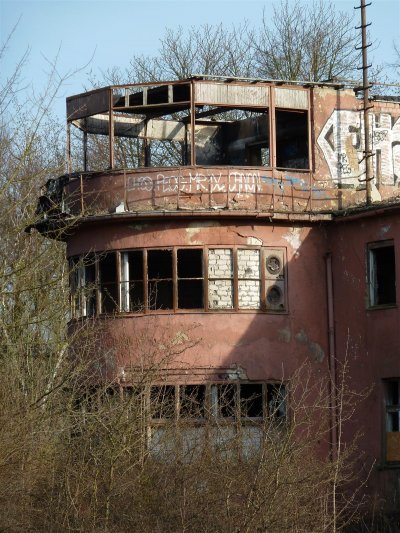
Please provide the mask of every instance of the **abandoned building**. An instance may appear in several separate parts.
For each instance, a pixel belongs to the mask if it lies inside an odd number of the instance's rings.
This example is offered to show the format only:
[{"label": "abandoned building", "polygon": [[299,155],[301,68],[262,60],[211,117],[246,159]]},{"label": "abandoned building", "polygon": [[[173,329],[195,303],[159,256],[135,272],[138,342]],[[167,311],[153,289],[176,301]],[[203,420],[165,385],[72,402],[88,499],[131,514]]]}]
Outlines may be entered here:
[{"label": "abandoned building", "polygon": [[[99,316],[111,340],[162,331],[171,339],[196,340],[174,360],[166,362],[163,381],[151,386],[148,395],[169,397],[169,413],[159,409],[154,416],[159,420],[188,415],[191,406],[182,398],[194,398],[201,417],[235,418],[237,404],[249,430],[244,447],[257,439],[257,422],[273,410],[276,418],[287,418],[285,382],[307,360],[322,373],[335,375],[335,367],[347,358],[350,382],[358,390],[373,388],[360,407],[355,421],[344,426],[342,438],[350,442],[356,430],[362,427],[366,470],[374,464],[366,490],[394,509],[400,500],[400,292],[400,257],[400,103],[394,99],[374,98],[368,111],[372,177],[366,177],[366,153],[362,103],[355,88],[345,83],[292,83],[196,76],[186,80],[105,87],[67,98],[68,172],[49,181],[39,201],[37,230],[51,237],[65,239],[71,270],[71,323]],[[122,346],[109,353],[110,378],[124,388],[134,383],[136,357]],[[337,444],[333,430],[332,447]]]}]

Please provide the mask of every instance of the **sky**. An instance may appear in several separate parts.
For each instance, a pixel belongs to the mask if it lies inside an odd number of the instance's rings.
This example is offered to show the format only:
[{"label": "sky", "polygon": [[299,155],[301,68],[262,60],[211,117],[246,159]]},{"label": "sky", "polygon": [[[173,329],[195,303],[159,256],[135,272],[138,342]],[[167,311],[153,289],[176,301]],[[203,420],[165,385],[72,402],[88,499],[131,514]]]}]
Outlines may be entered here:
[{"label": "sky", "polygon": [[[137,54],[156,54],[159,47],[159,40],[166,28],[199,26],[205,23],[216,24],[221,22],[226,26],[236,25],[246,20],[252,25],[257,26],[262,18],[263,8],[268,16],[273,0],[64,0],[0,0],[0,42],[4,44],[11,31],[15,28],[0,66],[0,82],[4,82],[26,50],[30,50],[23,72],[23,85],[28,92],[40,91],[46,82],[51,63],[57,59],[57,69],[62,77],[75,72],[63,85],[59,94],[53,105],[54,112],[61,118],[65,114],[65,97],[84,91],[88,86],[89,71],[101,78],[101,72],[116,66],[123,68],[128,66],[130,57]],[[400,0],[372,0],[372,5],[367,8],[367,16],[372,25],[370,30],[375,49],[372,54],[373,63],[391,63],[395,60],[393,42],[400,44]],[[355,17],[354,24],[359,25],[359,10],[353,9],[361,0],[333,0],[336,7]]]}]

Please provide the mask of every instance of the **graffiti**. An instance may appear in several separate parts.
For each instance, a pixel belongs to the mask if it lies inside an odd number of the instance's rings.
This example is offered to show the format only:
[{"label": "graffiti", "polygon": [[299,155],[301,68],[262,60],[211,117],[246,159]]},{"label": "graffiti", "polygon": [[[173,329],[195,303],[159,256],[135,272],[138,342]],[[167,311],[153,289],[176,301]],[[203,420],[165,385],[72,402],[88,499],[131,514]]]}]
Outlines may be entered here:
[{"label": "graffiti", "polygon": [[194,173],[190,172],[177,175],[158,173],[154,176],[129,176],[127,186],[128,191],[133,191],[154,192],[158,194],[177,193],[178,191],[186,194],[205,193],[235,193],[239,195],[255,193],[261,190],[261,182],[262,178],[258,172],[229,171],[228,176],[218,173],[209,173],[205,174],[198,172]]},{"label": "graffiti", "polygon": [[[365,163],[363,150],[364,144],[364,126],[362,113],[358,111],[346,110],[334,110],[322,130],[317,140],[327,162],[333,181],[357,187],[365,176]],[[378,117],[371,113],[370,117],[371,131],[371,142],[373,154],[373,164],[375,183],[379,182],[386,185],[393,185],[400,176],[400,118],[393,122],[390,113],[381,113]]]},{"label": "graffiti", "polygon": [[338,153],[338,166],[339,172],[343,175],[351,175],[352,171],[348,158],[346,153]]}]

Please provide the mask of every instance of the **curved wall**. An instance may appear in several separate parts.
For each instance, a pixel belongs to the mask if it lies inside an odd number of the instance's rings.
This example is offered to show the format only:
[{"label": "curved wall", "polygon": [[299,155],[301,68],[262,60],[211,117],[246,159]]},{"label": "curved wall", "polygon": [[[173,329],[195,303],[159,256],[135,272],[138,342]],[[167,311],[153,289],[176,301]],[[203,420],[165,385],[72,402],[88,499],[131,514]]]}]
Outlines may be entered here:
[{"label": "curved wall", "polygon": [[167,338],[182,345],[182,353],[166,362],[166,366],[186,369],[186,375],[193,375],[196,369],[206,369],[241,366],[247,379],[286,379],[306,360],[311,360],[316,369],[327,370],[328,350],[328,335],[326,293],[325,255],[327,247],[325,227],[304,224],[280,225],[254,220],[191,220],[139,221],[113,218],[111,223],[83,224],[68,240],[68,257],[91,252],[178,246],[237,246],[247,248],[274,247],[285,248],[287,256],[287,310],[279,314],[256,310],[242,310],[238,311],[215,309],[203,311],[181,310],[175,313],[171,310],[154,311],[139,315],[122,313],[111,317],[102,316],[102,322],[108,333],[110,351],[116,359],[109,367],[122,367],[128,371],[129,367],[146,363],[132,346],[140,338],[158,339],[162,344]]}]

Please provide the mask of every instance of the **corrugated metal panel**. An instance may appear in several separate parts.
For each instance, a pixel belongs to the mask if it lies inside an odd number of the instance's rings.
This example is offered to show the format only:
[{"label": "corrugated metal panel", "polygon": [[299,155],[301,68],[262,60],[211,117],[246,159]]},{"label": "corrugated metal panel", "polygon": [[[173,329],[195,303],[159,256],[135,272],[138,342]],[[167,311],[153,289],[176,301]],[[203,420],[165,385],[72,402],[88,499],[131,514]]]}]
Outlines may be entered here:
[{"label": "corrugated metal panel", "polygon": [[199,103],[218,104],[238,106],[249,106],[251,105],[267,107],[269,99],[269,86],[264,86],[240,85],[216,83],[212,82],[199,82],[195,84],[195,102]]},{"label": "corrugated metal panel", "polygon": [[275,106],[280,108],[303,109],[308,109],[308,91],[299,89],[279,88],[275,88]]}]

